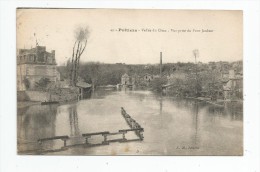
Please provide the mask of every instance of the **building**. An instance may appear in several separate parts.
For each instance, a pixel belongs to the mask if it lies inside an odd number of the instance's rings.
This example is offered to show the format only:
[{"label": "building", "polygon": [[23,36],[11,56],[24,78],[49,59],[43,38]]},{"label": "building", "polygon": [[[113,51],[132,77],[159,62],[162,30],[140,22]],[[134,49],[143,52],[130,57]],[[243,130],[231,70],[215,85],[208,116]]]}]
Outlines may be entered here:
[{"label": "building", "polygon": [[130,85],[131,83],[129,75],[126,74],[126,72],[123,76],[122,74],[121,80],[121,84],[124,85]]},{"label": "building", "polygon": [[232,100],[235,99],[242,99],[243,97],[243,76],[242,72],[236,72],[236,71],[232,69],[233,70],[229,70],[229,73],[228,78],[223,78],[223,83],[224,99]]},{"label": "building", "polygon": [[149,83],[154,79],[153,75],[147,73],[143,76],[143,80],[147,83]]},{"label": "building", "polygon": [[17,90],[19,91],[32,90],[36,89],[36,86],[38,82],[42,79],[46,79],[50,82],[56,82],[60,80],[60,75],[56,67],[55,52],[53,49],[51,52],[47,52],[45,46],[36,46],[35,48],[27,49],[20,49],[18,50],[17,61]]}]

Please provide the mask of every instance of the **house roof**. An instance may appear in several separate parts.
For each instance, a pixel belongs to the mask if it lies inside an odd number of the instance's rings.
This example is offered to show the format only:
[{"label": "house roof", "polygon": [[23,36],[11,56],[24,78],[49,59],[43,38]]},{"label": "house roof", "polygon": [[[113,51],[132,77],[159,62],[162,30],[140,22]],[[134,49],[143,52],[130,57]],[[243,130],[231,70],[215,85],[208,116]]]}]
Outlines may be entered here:
[{"label": "house roof", "polygon": [[129,77],[128,74],[124,73],[126,74],[122,75],[122,77]]},{"label": "house roof", "polygon": [[77,82],[76,86],[79,87],[86,88],[90,88],[92,85],[85,82],[80,81],[78,82]]}]

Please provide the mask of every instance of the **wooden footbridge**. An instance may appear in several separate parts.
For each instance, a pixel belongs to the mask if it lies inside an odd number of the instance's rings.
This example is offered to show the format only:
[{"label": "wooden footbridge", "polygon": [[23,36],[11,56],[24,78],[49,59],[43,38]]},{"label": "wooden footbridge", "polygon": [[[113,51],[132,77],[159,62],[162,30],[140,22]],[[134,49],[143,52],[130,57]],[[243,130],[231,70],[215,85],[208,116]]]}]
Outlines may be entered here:
[{"label": "wooden footbridge", "polygon": [[[106,131],[90,133],[83,133],[80,137],[81,138],[79,139],[84,139],[86,141],[84,143],[74,144],[68,145],[67,142],[77,138],[78,140],[79,138],[79,137],[71,137],[67,136],[67,135],[44,138],[38,139],[37,142],[40,146],[40,150],[33,150],[30,152],[38,154],[42,154],[50,152],[54,152],[63,151],[69,148],[78,146],[87,147],[92,147],[96,146],[109,145],[110,143],[117,142],[121,143],[126,142],[137,141],[141,141],[144,139],[143,134],[144,130],[139,123],[138,123],[128,114],[126,112],[122,106],[121,110],[121,114],[130,128],[128,129],[122,129],[117,131],[119,132],[112,132]],[[63,141],[63,145],[64,146],[59,149],[53,149],[49,150],[43,149],[44,142],[52,141],[56,140],[59,140]],[[97,137],[101,137],[99,136],[103,137],[103,140],[99,143],[91,143],[90,138]],[[125,135],[129,132],[134,132],[137,137],[133,139],[127,139]],[[119,135],[120,137],[121,138],[114,139],[110,139],[107,137],[111,136],[115,136],[113,135]],[[28,153],[31,151],[27,151],[24,153]]]}]

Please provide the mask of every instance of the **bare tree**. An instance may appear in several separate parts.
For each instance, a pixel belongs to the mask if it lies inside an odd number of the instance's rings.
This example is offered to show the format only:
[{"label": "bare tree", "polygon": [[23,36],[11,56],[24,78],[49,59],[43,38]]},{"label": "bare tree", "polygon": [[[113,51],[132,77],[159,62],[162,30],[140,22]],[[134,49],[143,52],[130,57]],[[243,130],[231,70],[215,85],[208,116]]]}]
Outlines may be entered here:
[{"label": "bare tree", "polygon": [[195,58],[195,65],[197,63],[197,59],[199,55],[199,50],[198,49],[194,49],[193,52],[193,54]]},{"label": "bare tree", "polygon": [[84,27],[78,27],[75,31],[75,40],[73,48],[72,56],[71,61],[70,81],[71,85],[74,86],[75,86],[78,80],[79,72],[79,68],[80,58],[84,51],[86,47],[88,39],[89,33],[89,31],[87,27],[83,28]]}]

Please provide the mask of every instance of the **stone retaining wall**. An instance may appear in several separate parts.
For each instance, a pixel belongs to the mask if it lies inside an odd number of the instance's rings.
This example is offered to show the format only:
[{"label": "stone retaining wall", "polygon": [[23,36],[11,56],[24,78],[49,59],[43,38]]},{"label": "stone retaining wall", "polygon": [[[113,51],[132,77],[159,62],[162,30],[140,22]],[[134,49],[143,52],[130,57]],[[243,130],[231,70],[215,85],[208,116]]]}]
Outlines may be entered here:
[{"label": "stone retaining wall", "polygon": [[79,91],[77,88],[63,88],[61,89],[53,90],[49,92],[43,91],[18,91],[17,94],[17,100],[20,101],[35,101],[39,102],[50,101],[57,101],[61,102],[66,101],[76,100],[78,99]]}]

